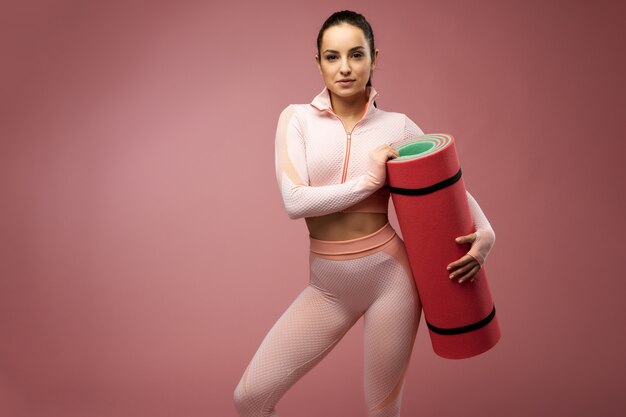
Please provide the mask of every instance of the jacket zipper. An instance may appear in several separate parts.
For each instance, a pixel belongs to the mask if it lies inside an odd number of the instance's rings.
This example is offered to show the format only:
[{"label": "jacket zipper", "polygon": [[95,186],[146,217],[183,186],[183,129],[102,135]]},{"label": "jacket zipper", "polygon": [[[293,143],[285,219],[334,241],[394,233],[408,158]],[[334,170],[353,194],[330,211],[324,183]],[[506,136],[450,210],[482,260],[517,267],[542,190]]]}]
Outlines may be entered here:
[{"label": "jacket zipper", "polygon": [[[343,167],[341,183],[344,183],[346,179],[350,153],[351,143],[351,139],[352,133],[354,129],[363,119],[365,115],[365,113],[362,118],[354,125],[350,131],[346,131],[347,139],[345,156],[344,157],[344,165]],[[332,114],[341,122],[343,127],[343,123],[341,120],[332,110],[327,110]],[[344,128],[345,131],[345,125]]]},{"label": "jacket zipper", "polygon": [[352,131],[348,132],[347,133],[347,139],[346,150],[344,160],[344,165],[342,175],[341,183],[344,183],[346,179],[347,175],[347,170],[349,161],[351,142],[351,137]]}]

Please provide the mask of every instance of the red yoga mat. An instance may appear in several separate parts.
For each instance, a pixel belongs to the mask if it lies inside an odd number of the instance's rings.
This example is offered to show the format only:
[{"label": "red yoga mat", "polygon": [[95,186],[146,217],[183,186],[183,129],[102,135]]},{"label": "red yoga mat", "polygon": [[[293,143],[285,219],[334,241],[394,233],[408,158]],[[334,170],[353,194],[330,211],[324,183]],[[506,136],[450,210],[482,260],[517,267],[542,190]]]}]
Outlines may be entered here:
[{"label": "red yoga mat", "polygon": [[473,233],[475,229],[467,198],[453,136],[446,134],[428,134],[400,142],[392,145],[399,150],[400,156],[387,162],[387,175],[389,187],[424,313],[434,351],[439,356],[450,359],[460,359],[472,357],[491,349],[499,340],[501,335],[484,265],[479,270],[473,283],[467,280],[459,284],[457,279],[449,279],[450,271],[446,270],[447,265],[468,253],[471,244],[457,244],[456,237]]}]

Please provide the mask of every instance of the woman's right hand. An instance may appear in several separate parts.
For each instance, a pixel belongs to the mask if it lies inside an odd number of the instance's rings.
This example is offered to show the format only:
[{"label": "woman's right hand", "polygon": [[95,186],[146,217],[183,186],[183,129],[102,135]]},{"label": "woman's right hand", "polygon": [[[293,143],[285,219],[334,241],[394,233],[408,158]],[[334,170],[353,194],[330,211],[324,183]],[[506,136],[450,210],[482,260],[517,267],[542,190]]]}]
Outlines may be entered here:
[{"label": "woman's right hand", "polygon": [[372,189],[376,190],[384,185],[386,180],[386,160],[395,158],[399,156],[399,152],[394,148],[386,144],[378,147],[369,152],[369,164],[368,171],[369,183],[372,184]]}]

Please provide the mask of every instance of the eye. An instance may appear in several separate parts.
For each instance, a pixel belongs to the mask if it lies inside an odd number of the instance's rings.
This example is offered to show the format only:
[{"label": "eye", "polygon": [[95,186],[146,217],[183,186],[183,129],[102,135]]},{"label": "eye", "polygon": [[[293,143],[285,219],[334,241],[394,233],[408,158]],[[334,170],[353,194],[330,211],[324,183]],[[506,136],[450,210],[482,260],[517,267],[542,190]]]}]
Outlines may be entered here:
[{"label": "eye", "polygon": [[336,55],[328,55],[327,54],[326,59],[330,61],[336,58]]},{"label": "eye", "polygon": [[362,58],[363,56],[363,54],[359,52],[357,52],[352,55],[356,58]]}]

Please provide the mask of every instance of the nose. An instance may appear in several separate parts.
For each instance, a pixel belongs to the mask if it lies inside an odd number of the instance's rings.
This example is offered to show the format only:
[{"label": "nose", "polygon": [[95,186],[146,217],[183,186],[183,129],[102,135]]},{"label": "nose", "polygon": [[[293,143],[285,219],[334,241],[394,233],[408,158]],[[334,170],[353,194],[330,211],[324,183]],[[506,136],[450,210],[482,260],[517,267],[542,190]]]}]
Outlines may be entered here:
[{"label": "nose", "polygon": [[351,70],[347,59],[343,59],[341,63],[340,72],[343,74],[341,75],[346,75],[350,74]]}]

